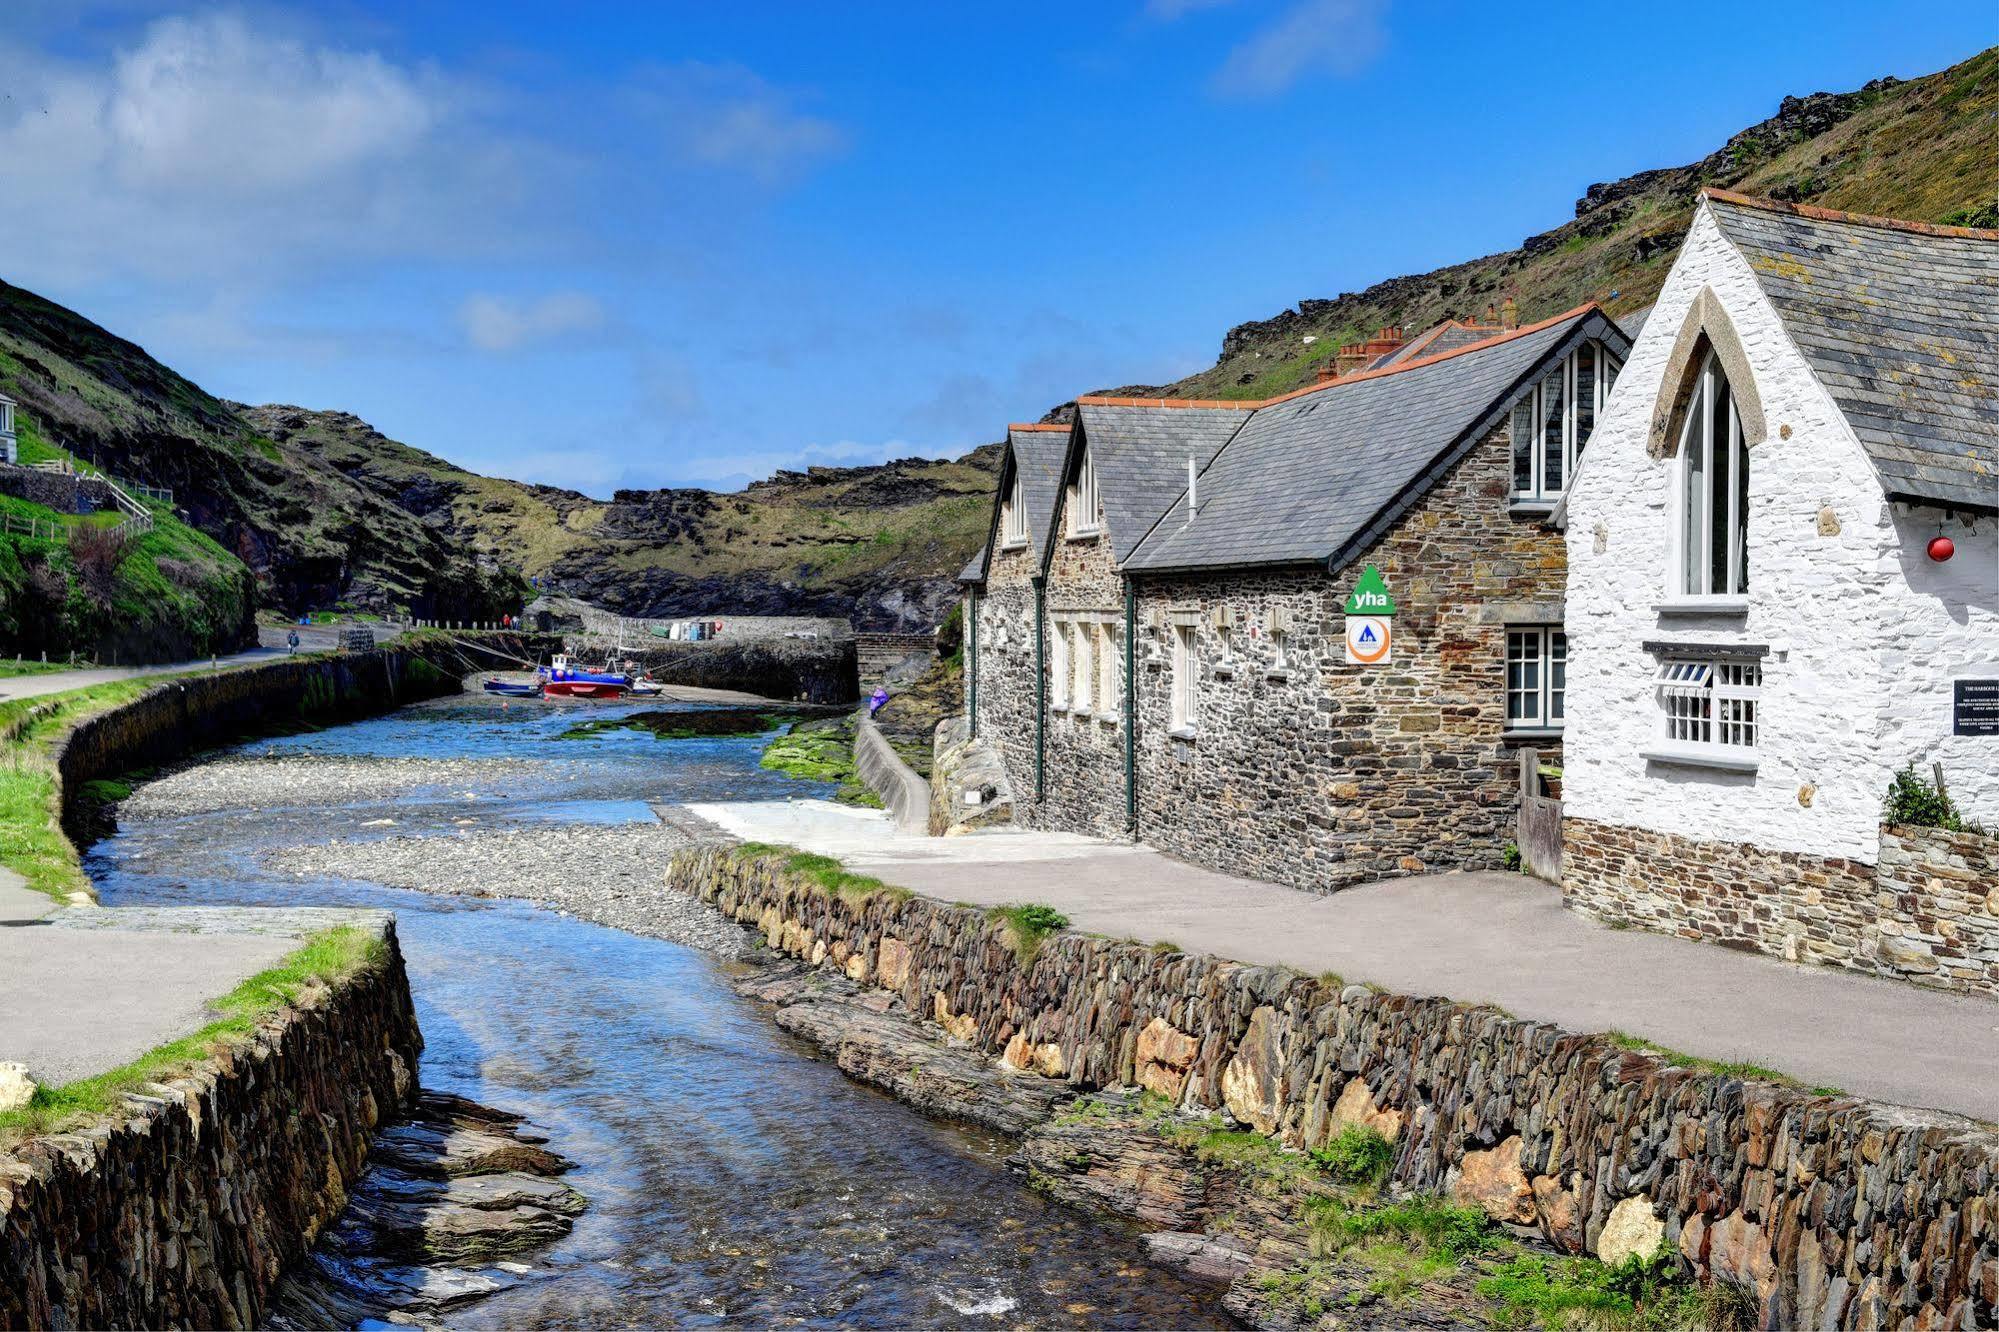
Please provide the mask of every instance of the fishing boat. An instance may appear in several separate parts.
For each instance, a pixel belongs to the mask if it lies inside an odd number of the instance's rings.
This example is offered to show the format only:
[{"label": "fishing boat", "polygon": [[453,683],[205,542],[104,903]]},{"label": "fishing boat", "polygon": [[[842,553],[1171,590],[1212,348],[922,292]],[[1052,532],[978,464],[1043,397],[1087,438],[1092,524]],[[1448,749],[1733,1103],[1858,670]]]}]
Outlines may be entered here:
[{"label": "fishing boat", "polygon": [[649,678],[640,678],[632,681],[628,691],[634,696],[653,697],[663,694],[665,685]]},{"label": "fishing boat", "polygon": [[556,654],[549,666],[538,669],[537,676],[543,696],[607,699],[621,698],[631,688],[632,680],[629,675],[607,671],[593,671],[576,665],[567,654]]},{"label": "fishing boat", "polygon": [[483,684],[484,691],[489,694],[510,697],[536,697],[542,693],[542,685],[538,682],[512,682],[489,677]]}]

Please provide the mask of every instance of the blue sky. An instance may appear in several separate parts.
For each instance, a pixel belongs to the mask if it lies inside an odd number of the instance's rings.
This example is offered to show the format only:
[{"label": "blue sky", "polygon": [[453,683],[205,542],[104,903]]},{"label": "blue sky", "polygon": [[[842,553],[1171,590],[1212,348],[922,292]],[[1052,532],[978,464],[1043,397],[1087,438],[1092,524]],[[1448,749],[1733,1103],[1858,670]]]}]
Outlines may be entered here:
[{"label": "blue sky", "polygon": [[1931,72],[1999,39],[1982,5],[1620,5],[1547,3],[1528,9],[1363,0],[1145,0],[1131,4],[906,5],[320,3],[223,7],[11,0],[0,37],[0,276],[75,307],[226,397],[352,410],[398,438],[475,469],[607,495],[615,486],[738,485],[780,467],[958,453],[1082,390],[1173,379],[1211,362],[1229,325],[1390,276],[1505,248],[1564,219],[1587,183],[1698,158],[1793,94]]}]

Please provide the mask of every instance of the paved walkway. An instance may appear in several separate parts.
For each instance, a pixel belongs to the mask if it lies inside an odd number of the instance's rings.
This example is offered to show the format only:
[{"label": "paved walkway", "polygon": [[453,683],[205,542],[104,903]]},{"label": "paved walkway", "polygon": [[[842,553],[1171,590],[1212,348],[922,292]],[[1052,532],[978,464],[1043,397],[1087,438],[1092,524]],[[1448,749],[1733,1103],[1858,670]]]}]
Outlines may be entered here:
[{"label": "paved walkway", "polygon": [[[288,627],[259,626],[260,647],[216,658],[205,657],[181,662],[132,667],[93,667],[0,678],[0,700],[38,697],[112,681],[197,670],[212,666],[227,667],[265,663],[287,655],[285,637]],[[337,647],[338,629],[349,626],[315,626],[300,626],[300,653],[332,651]],[[364,625],[375,630],[378,642],[388,643],[401,633],[400,626]]]},{"label": "paved walkway", "polygon": [[1329,970],[1395,991],[1483,1002],[1580,1032],[1618,1029],[1696,1056],[1753,1062],[1817,1084],[1899,1104],[1952,1110],[1999,1122],[1999,1001],[1940,994],[1911,986],[1634,930],[1609,930],[1563,909],[1555,888],[1518,874],[1439,874],[1392,880],[1322,896],[1208,872],[1143,848],[1066,835],[1009,830],[941,840],[898,835],[880,814],[814,801],[692,806],[690,810],[743,839],[788,844],[838,857],[851,868],[938,898],[982,904],[1041,902],[1057,907],[1080,929],[1318,972]]},{"label": "paved walkway", "polygon": [[199,1029],[213,1019],[210,1003],[298,947],[301,935],[339,923],[378,924],[383,913],[345,909],[56,907],[48,897],[19,886],[18,877],[0,869],[12,881],[0,881],[0,1061],[24,1062],[37,1084],[59,1085],[125,1065],[153,1048]]}]

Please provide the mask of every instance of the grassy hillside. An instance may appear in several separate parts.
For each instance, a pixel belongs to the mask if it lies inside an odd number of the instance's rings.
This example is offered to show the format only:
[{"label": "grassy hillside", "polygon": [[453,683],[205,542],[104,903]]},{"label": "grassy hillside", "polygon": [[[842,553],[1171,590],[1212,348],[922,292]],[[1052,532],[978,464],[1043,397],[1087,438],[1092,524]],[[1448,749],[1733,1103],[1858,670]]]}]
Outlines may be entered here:
[{"label": "grassy hillside", "polygon": [[1664,281],[1702,185],[1844,210],[1958,225],[1999,226],[1999,47],[1941,72],[1909,81],[1879,80],[1855,92],[1785,98],[1776,116],[1743,131],[1702,161],[1589,187],[1570,221],[1526,240],[1520,248],[1412,276],[1394,278],[1331,300],[1302,300],[1296,309],[1230,330],[1216,365],[1167,387],[1166,392],[1204,397],[1261,398],[1307,384],[1340,347],[1383,325],[1401,325],[1412,334],[1448,316],[1475,316],[1513,295],[1524,323],[1596,298],[1618,315],[1650,305]]},{"label": "grassy hillside", "polygon": [[179,515],[251,569],[265,603],[288,611],[347,603],[378,611],[400,606],[438,617],[488,618],[519,602],[512,579],[492,575],[397,506],[350,481],[308,453],[286,448],[257,432],[231,408],[132,344],[67,309],[23,289],[0,283],[0,389],[21,402],[43,442],[120,476],[173,490]]},{"label": "grassy hillside", "polygon": [[998,449],[989,447],[955,461],[901,460],[880,466],[787,472],[730,495],[694,489],[619,492],[607,503],[566,490],[479,476],[381,434],[351,414],[267,405],[240,409],[242,417],[286,448],[308,453],[482,558],[512,565],[562,592],[633,615],[800,613],[849,614],[867,625],[929,627],[951,596],[951,580],[984,537]]}]

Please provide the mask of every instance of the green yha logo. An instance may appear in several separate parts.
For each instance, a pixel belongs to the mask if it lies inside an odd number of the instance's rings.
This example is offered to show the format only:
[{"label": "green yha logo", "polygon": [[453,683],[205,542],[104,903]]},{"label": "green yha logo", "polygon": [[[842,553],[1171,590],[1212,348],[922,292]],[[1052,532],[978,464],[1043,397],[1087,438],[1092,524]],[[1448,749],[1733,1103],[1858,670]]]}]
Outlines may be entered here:
[{"label": "green yha logo", "polygon": [[1345,605],[1345,613],[1351,615],[1392,616],[1395,612],[1394,602],[1378,569],[1371,564],[1365,567]]}]

